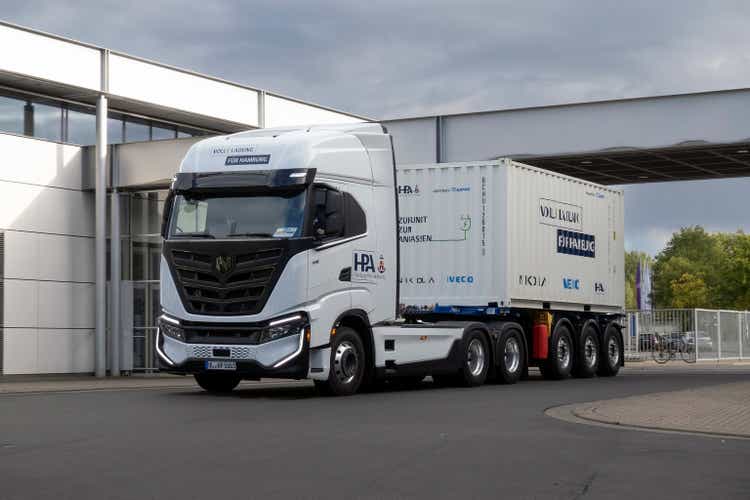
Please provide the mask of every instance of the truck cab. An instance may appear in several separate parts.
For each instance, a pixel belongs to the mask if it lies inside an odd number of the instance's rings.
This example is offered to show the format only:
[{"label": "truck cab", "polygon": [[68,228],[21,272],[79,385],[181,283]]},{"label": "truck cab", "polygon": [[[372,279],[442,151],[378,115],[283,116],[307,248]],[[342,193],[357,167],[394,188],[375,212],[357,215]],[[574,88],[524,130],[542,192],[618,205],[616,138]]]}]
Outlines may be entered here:
[{"label": "truck cab", "polygon": [[[373,357],[371,325],[395,318],[398,299],[397,205],[394,158],[390,137],[379,124],[363,124],[260,130],[207,139],[192,145],[172,182],[164,211],[162,234],[160,313],[156,350],[162,371],[194,375],[201,386],[210,391],[229,391],[243,379],[276,378],[310,378],[325,386],[331,379],[347,381],[352,370],[359,379],[367,375],[357,368],[374,362],[360,357]],[[351,329],[370,334],[360,336],[363,347],[339,342],[340,352],[331,353],[332,337]],[[329,377],[331,366],[341,371],[340,377]]]}]

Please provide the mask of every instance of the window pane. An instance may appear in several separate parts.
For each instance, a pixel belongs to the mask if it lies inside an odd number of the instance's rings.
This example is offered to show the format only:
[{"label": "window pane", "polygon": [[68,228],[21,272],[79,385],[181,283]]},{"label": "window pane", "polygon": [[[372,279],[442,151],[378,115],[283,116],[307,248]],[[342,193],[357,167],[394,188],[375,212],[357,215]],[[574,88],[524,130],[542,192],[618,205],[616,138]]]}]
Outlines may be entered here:
[{"label": "window pane", "polygon": [[8,97],[0,96],[0,131],[18,134],[23,134],[24,128],[23,124],[24,112],[24,101]]},{"label": "window pane", "polygon": [[125,141],[126,143],[130,142],[147,141],[149,140],[149,126],[145,123],[128,120],[126,120],[125,127]]},{"label": "window pane", "polygon": [[92,145],[96,143],[96,116],[92,113],[88,113],[71,110],[68,110],[68,135],[67,142],[82,145]]},{"label": "window pane", "polygon": [[132,241],[132,281],[155,280],[159,280],[159,268],[161,253],[161,242],[159,238],[153,237],[134,237]]},{"label": "window pane", "polygon": [[178,132],[178,138],[186,138],[194,136],[190,133],[184,130],[180,129]]},{"label": "window pane", "polygon": [[61,141],[61,127],[62,117],[61,110],[58,106],[53,106],[37,103],[33,103],[34,113],[34,137],[55,141]]},{"label": "window pane", "polygon": [[118,118],[108,118],[108,124],[107,122],[108,132],[107,130],[108,140],[107,138],[109,144],[119,144],[123,142],[123,124],[122,119]]},{"label": "window pane", "polygon": [[152,140],[156,140],[173,139],[175,138],[175,129],[173,128],[160,127],[152,124]]},{"label": "window pane", "polygon": [[137,328],[146,326],[146,285],[141,283],[135,283],[133,290],[133,326]]},{"label": "window pane", "polygon": [[160,234],[162,214],[164,207],[164,200],[159,192],[143,192],[141,193],[136,193],[132,196],[130,205],[131,213],[130,227],[132,235],[155,234]]}]

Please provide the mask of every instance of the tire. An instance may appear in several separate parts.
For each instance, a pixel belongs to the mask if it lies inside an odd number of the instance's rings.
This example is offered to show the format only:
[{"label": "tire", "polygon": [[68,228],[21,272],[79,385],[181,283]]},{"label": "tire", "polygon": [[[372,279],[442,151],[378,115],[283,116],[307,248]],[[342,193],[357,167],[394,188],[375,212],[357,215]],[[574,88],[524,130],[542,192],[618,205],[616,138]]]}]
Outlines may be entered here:
[{"label": "tire", "polygon": [[465,387],[473,387],[481,385],[486,381],[488,375],[491,359],[488,342],[486,337],[481,331],[475,330],[468,333],[464,340],[464,353],[463,360],[458,379],[459,384]]},{"label": "tire", "polygon": [[664,364],[668,362],[670,358],[670,354],[669,350],[666,346],[662,345],[656,345],[652,351],[652,356],[655,362],[659,364]]},{"label": "tire", "polygon": [[588,323],[584,325],[577,347],[573,372],[574,376],[580,378],[590,378],[596,375],[601,358],[600,357],[601,350],[599,340],[598,331],[592,323]]},{"label": "tire", "polygon": [[574,354],[572,337],[568,326],[558,324],[553,333],[550,344],[548,355],[548,359],[540,365],[540,370],[544,378],[550,380],[560,380],[568,377],[571,373],[572,367],[574,363]]},{"label": "tire", "polygon": [[229,393],[235,389],[242,379],[238,375],[223,373],[201,373],[199,374],[195,374],[194,377],[199,386],[206,391],[212,393]]},{"label": "tire", "polygon": [[315,385],[322,394],[333,396],[346,396],[355,394],[359,389],[364,377],[366,365],[366,355],[363,343],[357,332],[348,327],[338,327],[331,346],[331,356],[328,380],[322,381],[315,381]]},{"label": "tire", "polygon": [[598,376],[616,376],[619,371],[623,353],[620,331],[614,326],[611,323],[606,329],[604,333],[600,350],[601,354],[598,372]]},{"label": "tire", "polygon": [[496,359],[496,379],[498,383],[505,384],[514,384],[520,380],[524,372],[525,367],[526,355],[523,340],[519,331],[515,328],[509,328],[501,334],[497,344]]},{"label": "tire", "polygon": [[687,363],[695,363],[697,360],[696,354],[694,349],[690,347],[688,343],[683,340],[680,349],[681,355],[683,360]]}]

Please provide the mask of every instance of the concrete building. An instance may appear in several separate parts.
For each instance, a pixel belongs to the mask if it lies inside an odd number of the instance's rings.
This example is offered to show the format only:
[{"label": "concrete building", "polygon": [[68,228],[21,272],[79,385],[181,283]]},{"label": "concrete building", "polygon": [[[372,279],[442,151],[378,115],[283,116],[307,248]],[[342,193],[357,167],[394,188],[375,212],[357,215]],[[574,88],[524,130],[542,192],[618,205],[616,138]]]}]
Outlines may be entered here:
[{"label": "concrete building", "polygon": [[[175,159],[201,136],[272,126],[359,121],[363,118],[283,96],[0,22],[0,159],[0,262],[2,273],[0,323],[0,374],[103,372],[105,360],[110,367],[116,352],[115,367],[126,371],[152,368],[151,339],[158,302],[158,235],[163,192],[151,188],[162,187],[176,170]],[[118,346],[102,346],[113,323],[103,315],[105,288],[118,283],[116,292],[106,294],[120,303]],[[118,146],[137,144],[135,157],[126,155],[122,162],[135,162],[135,168],[123,168],[116,179],[128,184],[128,190],[118,190],[109,178],[96,185],[97,170],[110,177],[111,165],[118,160]],[[109,221],[103,205],[97,206],[97,192],[117,216],[121,252],[111,252]],[[121,262],[114,281],[106,265],[112,257]],[[168,164],[159,164],[166,151]],[[102,245],[97,254],[97,234]]]},{"label": "concrete building", "polygon": [[[0,136],[0,375],[47,373],[113,373],[154,370],[153,338],[159,303],[160,222],[166,187],[187,148],[203,136],[264,127],[364,121],[362,117],[2,22],[0,24]],[[393,135],[398,163],[422,163],[481,160],[509,156],[541,167],[607,184],[750,176],[750,89],[737,90],[390,120],[384,122]]]}]

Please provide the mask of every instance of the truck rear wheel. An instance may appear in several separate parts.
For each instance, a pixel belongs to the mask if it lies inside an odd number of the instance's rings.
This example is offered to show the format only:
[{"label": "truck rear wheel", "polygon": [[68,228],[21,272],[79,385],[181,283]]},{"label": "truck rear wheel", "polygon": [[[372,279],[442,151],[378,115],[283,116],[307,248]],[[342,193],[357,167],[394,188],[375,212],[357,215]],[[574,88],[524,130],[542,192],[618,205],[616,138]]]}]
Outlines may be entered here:
[{"label": "truck rear wheel", "polygon": [[622,352],[620,338],[620,332],[616,327],[610,324],[605,331],[600,352],[601,359],[598,368],[598,374],[601,376],[616,376],[620,368]]},{"label": "truck rear wheel", "polygon": [[228,393],[235,389],[240,382],[240,377],[234,374],[222,373],[202,373],[194,375],[195,380],[201,388],[211,393]]},{"label": "truck rear wheel", "polygon": [[489,369],[490,362],[489,347],[486,337],[482,332],[475,330],[467,334],[464,345],[464,361],[461,368],[458,380],[461,386],[470,387],[482,385],[486,381]]},{"label": "truck rear wheel", "polygon": [[330,366],[328,379],[324,381],[315,381],[315,385],[322,394],[336,396],[345,396],[354,394],[358,391],[364,376],[366,359],[364,346],[360,337],[353,329],[346,327],[339,327],[332,341]]},{"label": "truck rear wheel", "polygon": [[583,378],[589,378],[596,375],[600,361],[600,349],[597,329],[590,323],[585,325],[580,337],[574,364],[574,368],[573,372],[576,377]]},{"label": "truck rear wheel", "polygon": [[520,379],[523,373],[526,359],[524,345],[520,332],[514,328],[510,328],[501,334],[497,346],[497,371],[497,382],[504,384],[514,384]]},{"label": "truck rear wheel", "polygon": [[548,357],[546,361],[540,365],[540,370],[544,378],[551,380],[558,380],[566,378],[570,375],[573,363],[573,345],[571,333],[567,326],[560,325],[555,328],[552,336],[548,353]]}]

